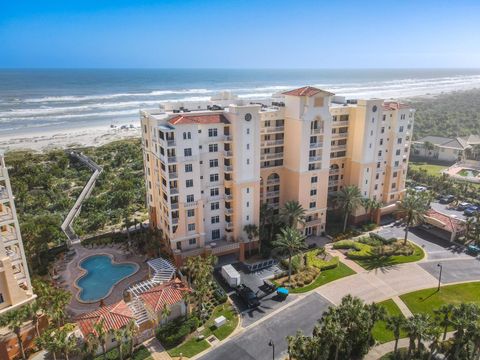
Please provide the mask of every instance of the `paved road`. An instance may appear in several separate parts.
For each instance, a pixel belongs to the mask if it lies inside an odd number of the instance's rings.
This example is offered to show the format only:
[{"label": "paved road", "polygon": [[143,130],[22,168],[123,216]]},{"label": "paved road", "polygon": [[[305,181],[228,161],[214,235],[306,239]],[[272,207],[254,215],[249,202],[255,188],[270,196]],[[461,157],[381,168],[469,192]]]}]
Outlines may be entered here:
[{"label": "paved road", "polygon": [[456,282],[480,280],[480,259],[470,258],[472,259],[467,259],[436,261],[430,261],[419,264],[422,268],[437,278],[439,275],[439,270],[438,263],[443,266],[441,283],[446,284]]},{"label": "paved road", "polygon": [[448,209],[449,205],[450,204],[441,204],[437,202],[433,202],[432,201],[431,206],[434,210],[444,213],[444,214],[453,215],[461,219],[466,219],[466,217],[463,212],[464,211],[460,211],[452,209]]},{"label": "paved road", "polygon": [[332,304],[329,301],[315,293],[308,295],[300,301],[290,306],[286,309],[278,314],[260,323],[256,326],[252,327],[201,357],[200,360],[254,360],[271,359],[272,353],[272,348],[267,345],[272,339],[275,345],[276,359],[280,359],[284,356],[287,349],[286,336],[295,334],[299,328],[306,334],[311,334],[314,327],[324,311]]}]

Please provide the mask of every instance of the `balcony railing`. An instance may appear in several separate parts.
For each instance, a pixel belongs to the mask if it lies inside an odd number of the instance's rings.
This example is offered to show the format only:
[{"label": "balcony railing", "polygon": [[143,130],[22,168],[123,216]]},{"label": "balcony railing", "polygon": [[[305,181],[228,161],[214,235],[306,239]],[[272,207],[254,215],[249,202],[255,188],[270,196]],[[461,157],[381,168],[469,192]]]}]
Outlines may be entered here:
[{"label": "balcony railing", "polygon": [[169,178],[172,179],[174,179],[178,178],[178,173],[176,172],[170,172],[169,174]]},{"label": "balcony railing", "polygon": [[309,162],[313,162],[320,161],[322,160],[322,156],[310,156],[309,158]]},{"label": "balcony railing", "polygon": [[276,146],[283,145],[284,143],[284,139],[281,139],[277,140],[265,140],[262,142],[262,146],[264,147],[269,146]]},{"label": "balcony railing", "polygon": [[266,181],[267,185],[276,185],[280,184],[280,179],[270,179]]},{"label": "balcony railing", "polygon": [[344,132],[342,133],[336,133],[332,134],[332,139],[344,138],[348,137],[348,132]]},{"label": "balcony railing", "polygon": [[272,153],[262,154],[261,159],[264,160],[279,159],[283,158],[283,152],[279,153]]},{"label": "balcony railing", "polygon": [[197,206],[198,201],[197,203],[197,201],[192,201],[194,202],[185,202],[184,205],[185,208],[189,208]]},{"label": "balcony railing", "polygon": [[7,246],[17,241],[18,240],[15,231],[8,231],[0,234],[0,238],[4,245]]},{"label": "balcony railing", "polygon": [[311,134],[320,134],[324,133],[324,129],[322,128],[314,128],[312,129],[311,130]]},{"label": "balcony railing", "polygon": [[225,214],[230,215],[234,214],[233,213],[233,209],[231,208],[226,208],[225,210]]},{"label": "balcony railing", "polygon": [[233,227],[233,223],[231,222],[227,222],[226,225],[227,230],[228,229],[232,229]]},{"label": "balcony railing", "polygon": [[268,133],[283,132],[284,130],[284,126],[272,126],[268,127],[262,127],[261,129],[261,133]]},{"label": "balcony railing", "polygon": [[232,172],[233,170],[233,166],[225,166],[224,169],[225,172]]},{"label": "balcony railing", "polygon": [[337,145],[331,146],[331,151],[339,151],[346,150],[346,146],[348,145],[344,144],[342,145]]},{"label": "balcony railing", "polygon": [[0,213],[0,222],[11,220],[13,220],[13,212],[12,214],[11,210],[7,209],[7,211]]},{"label": "balcony railing", "polygon": [[338,174],[340,173],[340,169],[330,169],[329,172],[329,174]]},{"label": "balcony railing", "polygon": [[4,168],[0,167],[0,179],[2,179],[6,177],[7,176],[7,172]]},{"label": "balcony railing", "polygon": [[177,225],[179,221],[179,218],[172,218],[172,224]]},{"label": "balcony railing", "polygon": [[310,147],[311,149],[315,148],[319,148],[323,147],[323,143],[319,142],[314,142],[316,143],[310,143]]},{"label": "balcony railing", "polygon": [[173,195],[180,193],[179,192],[178,187],[171,187],[170,190],[170,194]]},{"label": "balcony railing", "polygon": [[224,141],[228,142],[232,141],[232,136],[230,135],[224,135],[223,140]]},{"label": "balcony railing", "polygon": [[176,141],[174,140],[167,140],[167,146],[170,147],[176,146]]},{"label": "balcony railing", "polygon": [[239,248],[240,244],[238,243],[231,243],[233,244],[228,244],[216,247],[211,247],[211,251],[213,255],[218,254],[227,251],[235,250]]},{"label": "balcony railing", "polygon": [[224,153],[224,157],[231,157],[233,156],[233,152],[229,150],[230,151],[226,151],[225,149]]},{"label": "balcony railing", "polygon": [[348,126],[349,124],[349,120],[344,120],[346,121],[334,121],[332,122],[332,126]]},{"label": "balcony railing", "polygon": [[280,195],[280,191],[271,191],[266,193],[267,197],[267,198],[276,197],[278,197]]},{"label": "balcony railing", "polygon": [[175,156],[169,156],[168,159],[168,163],[176,163],[177,161],[177,157]]},{"label": "balcony railing", "polygon": [[5,187],[0,187],[0,201],[8,199],[8,193]]},{"label": "balcony railing", "polygon": [[228,195],[226,194],[225,196],[225,200],[229,201],[233,200],[233,195],[229,194]]}]

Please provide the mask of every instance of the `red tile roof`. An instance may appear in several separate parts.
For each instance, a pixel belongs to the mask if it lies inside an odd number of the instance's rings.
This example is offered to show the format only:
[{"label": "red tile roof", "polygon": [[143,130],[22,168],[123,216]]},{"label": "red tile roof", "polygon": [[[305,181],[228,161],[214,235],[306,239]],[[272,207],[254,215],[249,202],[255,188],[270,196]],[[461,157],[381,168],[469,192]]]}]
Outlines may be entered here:
[{"label": "red tile roof", "polygon": [[384,102],[383,105],[384,110],[393,110],[409,108],[410,107],[406,104],[398,102],[390,101],[388,102]]},{"label": "red tile roof", "polygon": [[427,211],[426,216],[427,217],[431,218],[437,221],[443,225],[442,229],[451,233],[455,231],[457,232],[463,228],[464,226],[464,222],[458,219],[453,218],[445,214],[439,212],[433,209],[431,209]]},{"label": "red tile roof", "polygon": [[169,282],[162,284],[148,290],[140,295],[140,297],[146,306],[150,307],[153,312],[158,312],[162,310],[165,304],[168,305],[172,305],[182,300],[184,294],[191,291],[183,282],[178,279],[174,279]]},{"label": "red tile roof", "polygon": [[282,93],[285,95],[296,96],[305,96],[310,97],[315,95],[321,93],[324,95],[334,95],[334,94],[314,87],[308,86],[307,86],[299,88]]},{"label": "red tile roof", "polygon": [[171,118],[168,122],[173,125],[184,124],[210,124],[221,123],[228,124],[230,123],[226,117],[222,114],[181,114]]},{"label": "red tile roof", "polygon": [[120,328],[127,325],[130,321],[135,320],[133,312],[123,300],[122,300],[117,303],[110,305],[101,307],[95,311],[83,314],[76,318],[77,323],[84,336],[86,336],[91,333],[95,334],[94,325],[104,320],[103,329],[107,331]]}]

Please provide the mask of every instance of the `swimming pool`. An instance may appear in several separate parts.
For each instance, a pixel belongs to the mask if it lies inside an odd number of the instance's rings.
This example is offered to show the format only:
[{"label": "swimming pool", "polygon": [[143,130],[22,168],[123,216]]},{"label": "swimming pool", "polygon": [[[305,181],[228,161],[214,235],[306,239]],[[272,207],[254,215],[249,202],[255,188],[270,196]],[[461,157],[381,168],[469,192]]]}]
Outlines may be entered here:
[{"label": "swimming pool", "polygon": [[108,296],[111,292],[115,284],[137,272],[139,265],[132,263],[114,263],[111,256],[107,255],[93,255],[81,261],[79,266],[87,272],[75,282],[80,291],[77,296],[78,300],[85,302],[96,302]]}]

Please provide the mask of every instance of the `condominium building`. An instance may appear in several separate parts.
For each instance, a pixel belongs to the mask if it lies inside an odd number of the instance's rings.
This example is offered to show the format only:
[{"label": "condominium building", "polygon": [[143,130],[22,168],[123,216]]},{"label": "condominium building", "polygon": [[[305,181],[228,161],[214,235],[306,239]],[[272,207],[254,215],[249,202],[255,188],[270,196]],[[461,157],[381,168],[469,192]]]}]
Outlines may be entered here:
[{"label": "condominium building", "polygon": [[346,185],[355,184],[361,189],[363,195],[383,202],[386,208],[402,196],[409,148],[409,135],[413,121],[413,111],[399,103],[378,100],[346,101],[329,92],[308,86],[258,101],[242,100],[224,93],[208,102],[166,103],[154,111],[141,111],[142,136],[147,194],[151,226],[162,230],[167,248],[172,251],[178,265],[185,257],[210,252],[217,255],[236,253],[242,259],[246,245],[250,246],[244,228],[248,224],[259,224],[260,204],[265,203],[276,210],[289,200],[298,201],[306,211],[306,220],[301,229],[306,235],[319,235],[324,232],[329,197]]},{"label": "condominium building", "polygon": [[7,170],[4,159],[3,152],[0,152],[0,315],[9,310],[22,305],[34,299],[27,265],[21,237],[19,225],[15,208],[14,199]]}]

